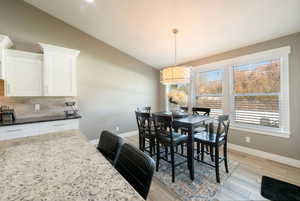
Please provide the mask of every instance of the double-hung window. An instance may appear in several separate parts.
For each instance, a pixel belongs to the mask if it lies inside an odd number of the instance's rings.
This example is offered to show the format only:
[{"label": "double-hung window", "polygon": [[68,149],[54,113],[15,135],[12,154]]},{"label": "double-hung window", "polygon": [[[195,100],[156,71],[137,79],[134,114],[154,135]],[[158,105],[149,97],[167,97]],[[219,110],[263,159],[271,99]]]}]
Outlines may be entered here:
[{"label": "double-hung window", "polygon": [[280,116],[280,93],[281,89],[280,84],[280,74],[281,62],[280,58],[244,65],[236,66],[233,67],[233,73],[232,114],[232,119],[235,124],[246,126],[252,126],[264,128],[280,128],[281,121]]},{"label": "double-hung window", "polygon": [[231,128],[243,130],[251,132],[266,134],[283,137],[289,137],[289,78],[288,74],[289,70],[288,60],[290,51],[290,47],[284,47],[276,49],[270,50],[227,60],[209,64],[207,64],[192,68],[192,80],[189,107],[200,107],[211,108],[211,115],[215,117],[221,114],[229,114],[231,121]]},{"label": "double-hung window", "polygon": [[195,82],[195,99],[195,104],[194,104],[196,107],[211,108],[211,112],[210,115],[214,117],[218,117],[217,116],[222,114],[223,112],[223,80],[224,70],[222,69],[216,69],[218,70],[205,71],[201,72],[201,71],[196,73]]}]

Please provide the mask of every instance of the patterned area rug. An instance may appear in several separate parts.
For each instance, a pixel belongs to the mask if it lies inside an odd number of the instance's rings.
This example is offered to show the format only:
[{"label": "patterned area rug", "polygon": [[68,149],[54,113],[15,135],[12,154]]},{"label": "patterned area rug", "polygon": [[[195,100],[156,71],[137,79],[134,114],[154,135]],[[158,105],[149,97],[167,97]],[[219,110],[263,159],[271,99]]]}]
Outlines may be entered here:
[{"label": "patterned area rug", "polygon": [[[237,168],[239,163],[235,161],[228,161],[229,171],[227,175],[223,161],[220,165],[220,176],[221,184],[217,184],[215,174],[215,169],[205,164],[199,162],[195,160],[194,162],[195,176],[194,182],[190,180],[189,171],[186,163],[176,167],[175,170],[175,183],[172,183],[171,176],[171,164],[163,160],[160,160],[160,164],[159,171],[155,172],[154,176],[164,185],[165,185],[172,191],[176,194],[179,199],[186,201],[205,201],[216,200],[215,197],[220,188]],[[175,155],[175,159],[176,163],[182,161],[187,159],[179,155]],[[206,155],[204,159],[211,164],[210,157]],[[170,155],[169,158],[170,161]]]}]

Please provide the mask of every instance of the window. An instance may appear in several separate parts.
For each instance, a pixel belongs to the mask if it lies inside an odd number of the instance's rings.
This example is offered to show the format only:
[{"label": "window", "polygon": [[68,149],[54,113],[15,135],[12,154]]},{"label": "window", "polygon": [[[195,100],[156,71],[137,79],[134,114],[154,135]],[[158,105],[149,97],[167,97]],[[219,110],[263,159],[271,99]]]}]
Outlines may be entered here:
[{"label": "window", "polygon": [[199,72],[197,73],[196,78],[196,84],[195,88],[196,92],[196,99],[195,106],[198,107],[211,108],[211,116],[217,117],[219,115],[223,113],[223,74],[224,70],[212,70],[214,71]]},{"label": "window", "polygon": [[[230,114],[231,124],[231,129],[238,129],[258,133],[276,136],[285,137],[289,137],[289,78],[288,74],[289,70],[288,60],[290,51],[290,47],[288,46],[231,59],[214,63],[207,64],[192,68],[191,83],[191,87],[180,85],[171,86],[169,92],[173,90],[184,92],[187,95],[182,97],[190,97],[191,102],[186,98],[178,105],[183,106],[188,105],[191,107],[207,107],[212,109],[211,115],[216,117],[221,114]],[[172,101],[168,99],[171,108]]]},{"label": "window", "polygon": [[280,110],[279,106],[280,98],[280,59],[275,59],[252,64],[245,65],[233,67],[233,77],[234,81],[233,90],[233,104],[232,119],[235,123],[240,124],[246,124],[257,125],[267,127],[280,128]]}]

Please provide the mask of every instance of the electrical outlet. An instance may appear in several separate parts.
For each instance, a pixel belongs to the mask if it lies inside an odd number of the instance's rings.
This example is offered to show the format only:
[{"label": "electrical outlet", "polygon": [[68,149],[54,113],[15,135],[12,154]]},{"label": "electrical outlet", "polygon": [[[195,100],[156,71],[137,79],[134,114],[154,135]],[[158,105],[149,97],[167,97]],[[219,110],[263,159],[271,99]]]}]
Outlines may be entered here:
[{"label": "electrical outlet", "polygon": [[251,138],[249,137],[245,137],[245,141],[248,143],[252,142],[251,141]]},{"label": "electrical outlet", "polygon": [[34,107],[35,112],[41,111],[40,110],[40,104],[35,104]]},{"label": "electrical outlet", "polygon": [[121,130],[120,129],[117,125],[115,129],[117,130],[115,131],[117,131]]}]

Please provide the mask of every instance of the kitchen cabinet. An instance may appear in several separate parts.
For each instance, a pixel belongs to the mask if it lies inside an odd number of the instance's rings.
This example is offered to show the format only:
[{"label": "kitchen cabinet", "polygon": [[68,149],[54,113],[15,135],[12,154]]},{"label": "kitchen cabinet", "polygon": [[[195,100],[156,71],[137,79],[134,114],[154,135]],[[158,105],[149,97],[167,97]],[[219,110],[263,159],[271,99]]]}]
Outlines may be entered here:
[{"label": "kitchen cabinet", "polygon": [[56,121],[37,123],[26,124],[22,125],[6,126],[0,127],[0,141],[3,140],[7,140],[25,137],[32,136],[40,135],[55,132],[59,132],[69,130],[79,129],[79,119],[73,119],[71,120],[66,120]]},{"label": "kitchen cabinet", "polygon": [[42,61],[43,57],[42,54],[31,53],[22,51],[12,50],[4,50],[4,57],[5,59],[3,63],[5,70],[4,76],[5,80],[5,96],[42,96],[42,69],[43,71]]},{"label": "kitchen cabinet", "polygon": [[49,44],[39,43],[43,51],[43,88],[44,96],[77,96],[76,75],[76,61],[80,51],[71,49],[50,45]]},{"label": "kitchen cabinet", "polygon": [[2,35],[0,33],[0,79],[4,79],[4,70],[3,66],[4,56],[4,50],[11,47],[13,45],[11,41],[8,36]]}]

